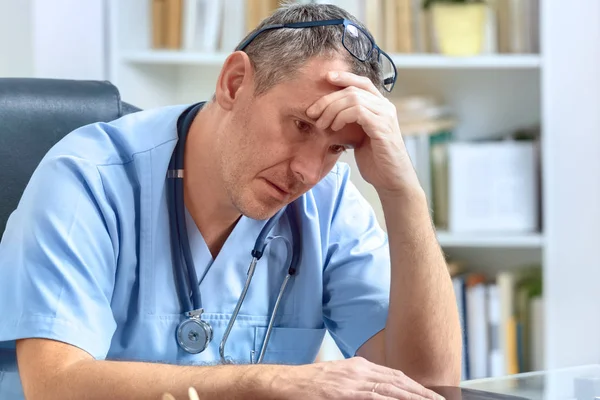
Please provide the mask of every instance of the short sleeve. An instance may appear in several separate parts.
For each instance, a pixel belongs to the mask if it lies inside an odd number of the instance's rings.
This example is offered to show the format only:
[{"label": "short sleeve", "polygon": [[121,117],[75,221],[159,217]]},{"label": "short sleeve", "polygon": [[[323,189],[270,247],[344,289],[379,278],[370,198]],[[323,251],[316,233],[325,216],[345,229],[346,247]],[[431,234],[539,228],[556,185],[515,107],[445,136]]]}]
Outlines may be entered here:
[{"label": "short sleeve", "polygon": [[379,225],[372,207],[349,179],[349,170],[339,169],[339,189],[332,218],[326,263],[324,270],[324,309],[325,323],[332,337],[345,357],[352,357],[367,340],[384,328],[388,316],[390,284],[390,259],[387,235]]},{"label": "short sleeve", "polygon": [[81,348],[96,358],[105,358],[116,326],[110,305],[114,282],[117,252],[115,216],[105,198],[101,179],[97,167],[77,158],[61,156],[43,160],[34,173],[16,209],[9,218],[0,246],[0,342],[9,342],[24,338],[45,338],[61,341]]}]

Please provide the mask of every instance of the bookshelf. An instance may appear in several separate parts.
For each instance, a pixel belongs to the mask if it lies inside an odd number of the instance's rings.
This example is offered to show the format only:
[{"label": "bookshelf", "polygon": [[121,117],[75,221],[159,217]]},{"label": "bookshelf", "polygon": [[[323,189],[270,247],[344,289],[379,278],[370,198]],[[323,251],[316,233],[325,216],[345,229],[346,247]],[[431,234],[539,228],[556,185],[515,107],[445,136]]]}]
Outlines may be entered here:
[{"label": "bookshelf", "polygon": [[[541,67],[541,58],[537,55],[512,55],[508,54],[467,57],[447,57],[430,54],[407,55],[397,54],[390,54],[397,68],[402,69],[407,68],[430,69],[537,69]],[[212,53],[192,52],[173,50],[143,50],[124,53],[121,60],[127,63],[145,65],[164,65],[179,66],[183,65],[206,66],[220,66],[229,53]]]},{"label": "bookshelf", "polygon": [[541,249],[544,244],[543,237],[541,233],[521,234],[507,233],[503,234],[499,233],[489,234],[478,234],[470,233],[464,234],[448,232],[449,231],[438,230],[437,233],[438,240],[442,247],[449,248],[522,248]]},{"label": "bookshelf", "polygon": [[[455,258],[465,260],[485,272],[499,270],[508,265],[516,267],[534,262],[542,264],[545,310],[543,329],[544,368],[599,363],[600,357],[599,331],[600,277],[598,253],[600,214],[600,121],[598,114],[600,78],[600,48],[593,39],[600,37],[600,2],[575,2],[569,3],[541,0],[539,35],[542,47],[540,54],[489,54],[473,57],[446,57],[435,54],[395,54],[394,59],[401,71],[397,94],[428,92],[441,97],[453,108],[461,122],[456,131],[457,136],[468,140],[484,138],[487,134],[509,131],[534,122],[541,123],[542,199],[543,230],[527,233],[459,234],[439,229],[438,237],[445,253]],[[150,44],[149,0],[90,0],[86,2],[56,2],[49,6],[45,1],[21,0],[27,7],[26,20],[13,25],[35,27],[34,38],[23,38],[15,64],[4,64],[4,75],[88,79],[109,79],[119,87],[124,100],[144,108],[199,100],[209,97],[224,56],[220,53],[207,53],[152,50]],[[0,15],[9,15],[11,8],[0,3]],[[85,49],[86,56],[73,56],[73,49]],[[53,43],[50,58],[48,43]],[[9,55],[13,48],[5,45]]]}]

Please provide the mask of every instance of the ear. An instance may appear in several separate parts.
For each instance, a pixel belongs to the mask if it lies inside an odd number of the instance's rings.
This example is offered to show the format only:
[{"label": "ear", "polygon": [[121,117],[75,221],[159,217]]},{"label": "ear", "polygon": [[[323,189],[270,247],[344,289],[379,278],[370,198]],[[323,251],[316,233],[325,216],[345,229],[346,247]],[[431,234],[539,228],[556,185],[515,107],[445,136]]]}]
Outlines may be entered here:
[{"label": "ear", "polygon": [[215,92],[216,101],[223,109],[230,110],[235,102],[244,91],[253,91],[253,70],[252,65],[247,54],[241,51],[236,51],[227,57],[222,68],[217,81],[216,94]]}]

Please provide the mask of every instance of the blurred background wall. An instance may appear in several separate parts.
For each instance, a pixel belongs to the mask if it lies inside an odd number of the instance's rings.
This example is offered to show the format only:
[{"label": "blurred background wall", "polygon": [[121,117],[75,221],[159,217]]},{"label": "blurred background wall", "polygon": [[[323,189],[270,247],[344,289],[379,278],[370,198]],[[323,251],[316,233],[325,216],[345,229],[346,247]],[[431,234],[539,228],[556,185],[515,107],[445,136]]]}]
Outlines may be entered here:
[{"label": "blurred background wall", "polygon": [[103,0],[57,0],[53,1],[35,0],[0,0],[0,76],[26,76],[83,79],[106,79],[108,71],[108,60],[110,56],[107,39],[108,35],[107,2]]},{"label": "blurred background wall", "polygon": [[32,24],[33,20],[32,17],[31,0],[16,1],[12,0],[0,0],[0,43],[0,76],[31,76],[33,73]]}]

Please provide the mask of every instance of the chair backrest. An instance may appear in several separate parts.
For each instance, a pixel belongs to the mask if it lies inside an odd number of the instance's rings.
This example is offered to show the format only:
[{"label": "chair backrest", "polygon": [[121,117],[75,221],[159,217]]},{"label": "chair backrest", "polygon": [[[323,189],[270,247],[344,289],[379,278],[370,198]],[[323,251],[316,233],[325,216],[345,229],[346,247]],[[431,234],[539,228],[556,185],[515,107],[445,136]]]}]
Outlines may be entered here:
[{"label": "chair backrest", "polygon": [[49,149],[68,133],[81,126],[96,122],[108,122],[139,109],[121,101],[118,89],[107,81],[94,81],[28,78],[0,78],[0,238],[4,231],[8,217],[16,208],[19,200],[33,172]]}]

